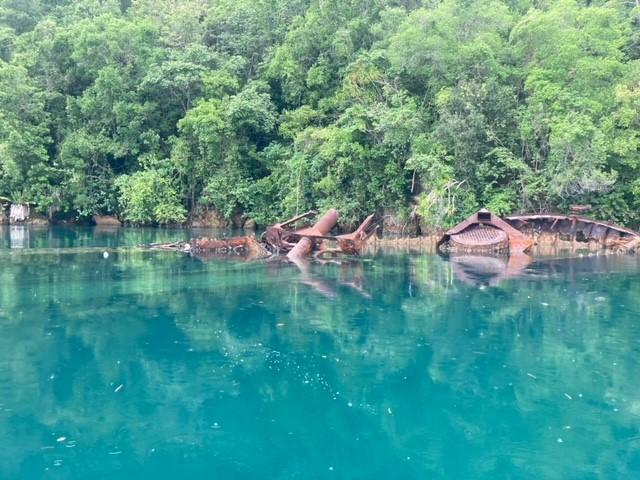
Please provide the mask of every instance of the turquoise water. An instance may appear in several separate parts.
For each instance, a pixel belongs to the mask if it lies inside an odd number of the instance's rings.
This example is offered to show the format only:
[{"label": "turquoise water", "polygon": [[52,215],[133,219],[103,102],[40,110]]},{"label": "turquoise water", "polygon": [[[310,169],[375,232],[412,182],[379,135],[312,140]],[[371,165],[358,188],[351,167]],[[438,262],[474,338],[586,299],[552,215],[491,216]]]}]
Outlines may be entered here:
[{"label": "turquoise water", "polygon": [[[500,269],[453,263],[432,255],[376,254],[349,263],[296,265],[279,262],[204,262],[178,254],[117,249],[124,245],[189,237],[190,232],[145,230],[42,230],[23,232],[0,229],[0,369],[0,478],[5,479],[428,479],[640,479],[640,268],[636,257],[561,259],[542,259],[503,275],[486,273]],[[93,247],[110,247],[109,258]]]}]

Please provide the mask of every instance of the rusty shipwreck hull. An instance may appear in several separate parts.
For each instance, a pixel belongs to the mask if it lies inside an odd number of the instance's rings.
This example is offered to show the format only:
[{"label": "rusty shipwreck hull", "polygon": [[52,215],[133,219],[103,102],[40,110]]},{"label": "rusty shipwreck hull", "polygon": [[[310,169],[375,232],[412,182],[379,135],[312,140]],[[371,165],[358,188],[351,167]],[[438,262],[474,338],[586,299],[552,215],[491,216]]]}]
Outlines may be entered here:
[{"label": "rusty shipwreck hull", "polygon": [[494,255],[526,253],[534,245],[532,240],[499,217],[486,209],[482,209],[443,234],[436,244],[439,253],[474,254]]},{"label": "rusty shipwreck hull", "polygon": [[202,259],[227,259],[250,260],[256,260],[269,257],[271,255],[269,251],[252,236],[243,236],[219,239],[215,239],[203,237],[184,242],[180,242],[148,245],[148,249],[183,252]]},{"label": "rusty shipwreck hull", "polygon": [[632,230],[606,222],[591,219],[576,215],[544,214],[532,214],[508,216],[503,219],[484,209],[466,219],[444,234],[437,243],[439,253],[455,254],[509,255],[527,253],[534,244],[556,243],[560,241],[566,241],[575,246],[581,243],[602,250],[621,252],[634,252],[640,250],[640,234]]},{"label": "rusty shipwreck hull", "polygon": [[297,229],[292,227],[300,221],[307,220],[317,212],[308,212],[268,227],[259,242],[252,236],[243,236],[218,239],[204,237],[193,239],[187,242],[180,242],[145,245],[149,249],[175,251],[187,253],[200,258],[235,258],[249,260],[262,259],[285,252],[290,260],[301,259],[312,255],[318,258],[333,257],[340,255],[354,256],[361,253],[367,241],[377,229],[377,225],[373,223],[373,215],[368,216],[355,232],[334,236],[329,234],[339,220],[339,213],[334,209],[330,209],[312,225]]},{"label": "rusty shipwreck hull", "polygon": [[233,237],[225,239],[213,239],[204,237],[192,240],[190,243],[190,252],[195,255],[212,257],[221,256],[241,257],[247,259],[257,259],[269,257],[269,253],[254,237],[248,236],[241,237]]},{"label": "rusty shipwreck hull", "polygon": [[533,240],[540,241],[546,236],[553,241],[557,240],[587,244],[595,244],[601,249],[625,252],[636,252],[640,246],[640,234],[632,230],[606,222],[591,219],[575,215],[545,214],[526,214],[509,216],[504,219],[507,223]]}]

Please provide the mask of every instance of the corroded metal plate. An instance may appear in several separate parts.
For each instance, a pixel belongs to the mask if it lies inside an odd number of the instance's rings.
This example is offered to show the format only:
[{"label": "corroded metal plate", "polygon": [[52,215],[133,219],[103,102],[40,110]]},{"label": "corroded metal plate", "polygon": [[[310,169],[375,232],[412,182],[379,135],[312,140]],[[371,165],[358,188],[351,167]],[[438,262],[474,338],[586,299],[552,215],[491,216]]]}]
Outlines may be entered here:
[{"label": "corroded metal plate", "polygon": [[500,246],[509,241],[506,232],[487,225],[474,225],[457,234],[451,236],[450,241],[460,246],[467,248],[485,248],[495,246]]}]

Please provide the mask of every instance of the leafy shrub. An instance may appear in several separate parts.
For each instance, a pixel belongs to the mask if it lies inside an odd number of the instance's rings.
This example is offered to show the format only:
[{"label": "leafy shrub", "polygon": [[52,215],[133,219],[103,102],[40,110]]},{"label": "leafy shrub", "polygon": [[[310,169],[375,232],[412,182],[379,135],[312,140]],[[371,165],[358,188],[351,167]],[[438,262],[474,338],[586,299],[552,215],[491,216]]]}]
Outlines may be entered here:
[{"label": "leafy shrub", "polygon": [[187,219],[186,210],[182,204],[176,190],[171,181],[154,170],[143,170],[130,175],[122,175],[115,181],[120,193],[119,199],[125,220],[137,224],[159,224],[182,223]]}]

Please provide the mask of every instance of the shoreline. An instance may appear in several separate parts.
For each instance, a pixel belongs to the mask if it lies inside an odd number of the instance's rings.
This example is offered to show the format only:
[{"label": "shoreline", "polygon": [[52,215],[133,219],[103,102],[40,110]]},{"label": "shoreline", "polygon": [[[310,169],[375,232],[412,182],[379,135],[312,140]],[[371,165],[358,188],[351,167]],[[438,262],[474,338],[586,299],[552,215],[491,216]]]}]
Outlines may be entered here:
[{"label": "shoreline", "polygon": [[[216,228],[212,227],[186,226],[149,226],[139,227],[135,226],[56,224],[46,224],[15,223],[11,224],[0,224],[0,230],[11,229],[43,231],[48,229],[91,230],[102,232],[110,232],[144,230],[198,232],[216,232],[218,238],[227,238],[235,236],[246,236],[259,238],[262,232]],[[534,256],[564,256],[569,255],[576,256],[611,255],[628,254],[628,252],[620,252],[602,245],[594,241],[586,242],[563,240],[559,234],[541,234],[527,235],[533,240],[534,244],[531,250],[527,255]],[[422,236],[398,236],[390,234],[382,237],[375,236],[371,237],[364,247],[363,254],[368,255],[387,252],[397,252],[434,254],[438,253],[436,246],[441,234],[433,234]]]}]

